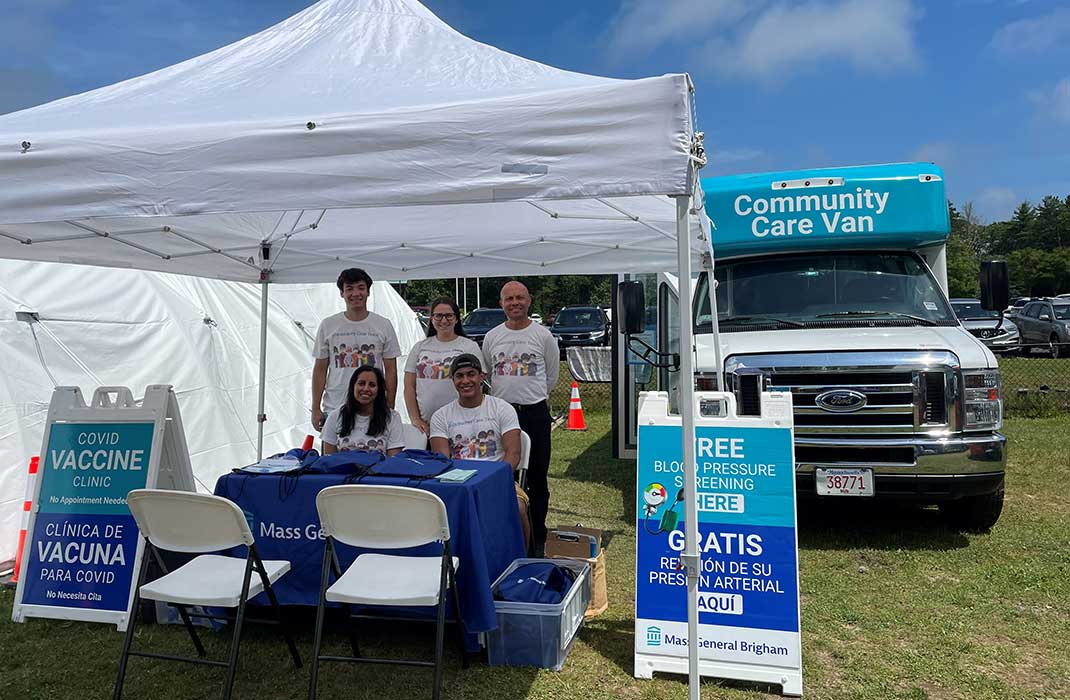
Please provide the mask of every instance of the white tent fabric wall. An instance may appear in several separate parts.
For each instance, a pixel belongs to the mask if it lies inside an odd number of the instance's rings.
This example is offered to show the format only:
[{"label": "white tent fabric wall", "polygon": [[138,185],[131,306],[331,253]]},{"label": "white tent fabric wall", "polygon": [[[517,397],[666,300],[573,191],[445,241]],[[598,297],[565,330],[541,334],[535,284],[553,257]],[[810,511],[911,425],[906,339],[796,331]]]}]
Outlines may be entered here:
[{"label": "white tent fabric wall", "polygon": [[[260,301],[258,285],[127,270],[115,270],[49,263],[0,261],[0,414],[0,562],[14,557],[29,456],[38,455],[53,383],[80,386],[87,397],[99,385],[126,385],[139,395],[149,383],[173,383],[181,408],[195,476],[202,490],[209,490],[220,473],[255,460]],[[345,308],[334,284],[302,284],[275,288],[269,308],[269,342],[265,450],[268,455],[300,444],[310,428],[310,384],[313,338],[319,319]],[[388,283],[375,283],[368,306],[395,322],[403,354],[423,335],[414,313]],[[42,320],[32,325],[16,319],[16,311],[36,311]]]}]

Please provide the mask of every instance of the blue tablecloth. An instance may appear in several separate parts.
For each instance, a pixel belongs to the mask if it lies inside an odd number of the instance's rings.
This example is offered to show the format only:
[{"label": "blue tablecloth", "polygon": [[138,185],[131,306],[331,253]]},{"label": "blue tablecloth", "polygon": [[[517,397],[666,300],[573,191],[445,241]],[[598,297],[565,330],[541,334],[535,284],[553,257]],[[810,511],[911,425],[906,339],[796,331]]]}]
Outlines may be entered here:
[{"label": "blue tablecloth", "polygon": [[[511,467],[508,463],[453,460],[452,467],[460,469],[475,469],[478,473],[463,483],[444,483],[434,479],[418,481],[398,477],[366,476],[353,483],[406,485],[431,491],[442,499],[448,512],[452,553],[460,559],[457,579],[462,617],[469,634],[495,629],[496,624],[491,585],[513,560],[525,554]],[[303,474],[299,476],[231,473],[220,477],[215,486],[215,494],[230,499],[240,506],[250,521],[261,558],[289,560],[292,569],[274,585],[281,605],[316,605],[324,546],[315,505],[316,494],[323,488],[347,482],[343,475]],[[349,565],[360,550],[341,546],[338,554],[343,569]],[[428,554],[441,553],[441,547],[430,546],[409,551]],[[408,613],[432,616],[433,609],[423,609],[419,614],[415,608]]]}]

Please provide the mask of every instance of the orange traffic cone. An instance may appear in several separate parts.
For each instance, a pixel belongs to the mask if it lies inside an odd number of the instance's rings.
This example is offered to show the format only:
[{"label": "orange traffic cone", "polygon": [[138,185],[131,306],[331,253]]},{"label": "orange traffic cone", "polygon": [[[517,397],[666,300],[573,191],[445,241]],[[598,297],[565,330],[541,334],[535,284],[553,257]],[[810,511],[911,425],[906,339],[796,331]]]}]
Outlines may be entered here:
[{"label": "orange traffic cone", "polygon": [[573,380],[567,424],[567,430],[577,430],[581,431],[586,430],[586,426],[579,394],[578,383]]},{"label": "orange traffic cone", "polygon": [[22,522],[18,538],[14,573],[11,579],[11,583],[17,583],[20,571],[27,531],[29,516],[32,506],[32,501],[39,462],[39,456],[33,456],[30,460],[24,501]]}]

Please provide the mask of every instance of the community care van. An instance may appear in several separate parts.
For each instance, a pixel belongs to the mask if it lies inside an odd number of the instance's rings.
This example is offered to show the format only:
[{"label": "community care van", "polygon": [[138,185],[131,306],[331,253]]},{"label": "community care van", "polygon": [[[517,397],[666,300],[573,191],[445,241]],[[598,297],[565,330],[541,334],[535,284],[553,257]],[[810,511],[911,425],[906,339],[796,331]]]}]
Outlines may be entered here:
[{"label": "community care van", "polygon": [[[967,529],[988,529],[1002,512],[1006,439],[1000,432],[1003,400],[996,357],[960,324],[947,298],[946,244],[950,228],[942,170],[928,162],[771,173],[704,179],[705,207],[713,225],[717,317],[726,390],[734,392],[741,415],[758,415],[761,391],[776,387],[791,390],[794,407],[796,482],[799,497],[897,499],[939,505],[954,525]],[[698,389],[716,389],[719,353],[715,352],[708,274],[699,275],[693,294]],[[663,371],[662,388],[672,389],[677,375]]]}]

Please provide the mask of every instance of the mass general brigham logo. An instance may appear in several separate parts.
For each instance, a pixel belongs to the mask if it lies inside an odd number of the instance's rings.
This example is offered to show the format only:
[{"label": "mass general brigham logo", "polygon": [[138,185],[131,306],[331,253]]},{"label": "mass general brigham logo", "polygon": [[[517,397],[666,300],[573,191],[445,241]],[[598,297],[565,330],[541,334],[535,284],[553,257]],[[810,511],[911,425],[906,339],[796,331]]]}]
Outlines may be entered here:
[{"label": "mass general brigham logo", "polygon": [[662,634],[660,628],[656,626],[649,626],[646,631],[647,643],[648,646],[660,646],[662,641]]}]

